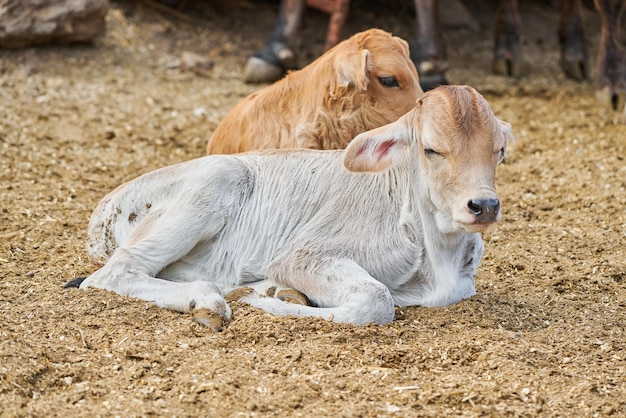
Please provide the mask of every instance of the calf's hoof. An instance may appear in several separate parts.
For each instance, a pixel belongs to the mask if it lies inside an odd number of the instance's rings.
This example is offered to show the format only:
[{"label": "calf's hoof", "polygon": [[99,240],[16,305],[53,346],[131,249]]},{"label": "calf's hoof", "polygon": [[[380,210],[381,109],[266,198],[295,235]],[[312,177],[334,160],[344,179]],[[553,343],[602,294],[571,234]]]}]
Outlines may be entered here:
[{"label": "calf's hoof", "polygon": [[283,289],[278,292],[276,296],[280,300],[291,303],[307,306],[311,306],[311,303],[306,295],[294,289]]},{"label": "calf's hoof", "polygon": [[70,287],[80,288],[80,286],[82,283],[87,277],[78,277],[72,280],[71,280],[64,285],[63,288],[72,288]]},{"label": "calf's hoof", "polygon": [[256,292],[253,288],[249,287],[244,287],[240,288],[237,288],[231,291],[224,297],[227,303],[228,302],[237,301],[246,296],[256,293]]},{"label": "calf's hoof", "polygon": [[193,318],[195,322],[210,329],[214,332],[218,332],[222,331],[227,324],[227,319],[217,313],[207,309],[199,309],[193,311]]}]

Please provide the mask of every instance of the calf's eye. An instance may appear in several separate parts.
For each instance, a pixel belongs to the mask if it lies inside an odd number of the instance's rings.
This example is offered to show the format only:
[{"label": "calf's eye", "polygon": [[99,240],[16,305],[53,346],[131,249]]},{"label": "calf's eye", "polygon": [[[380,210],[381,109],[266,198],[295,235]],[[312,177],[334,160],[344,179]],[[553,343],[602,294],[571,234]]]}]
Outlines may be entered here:
[{"label": "calf's eye", "polygon": [[385,76],[381,77],[378,77],[378,79],[383,86],[388,87],[399,87],[399,84],[395,78],[396,77],[390,76]]},{"label": "calf's eye", "polygon": [[425,147],[424,152],[427,157],[431,157],[432,156],[437,155],[441,156],[441,154],[437,152],[432,149],[428,148],[426,148]]},{"label": "calf's eye", "polygon": [[502,161],[504,159],[505,155],[505,150],[503,146],[499,151],[499,160]]}]

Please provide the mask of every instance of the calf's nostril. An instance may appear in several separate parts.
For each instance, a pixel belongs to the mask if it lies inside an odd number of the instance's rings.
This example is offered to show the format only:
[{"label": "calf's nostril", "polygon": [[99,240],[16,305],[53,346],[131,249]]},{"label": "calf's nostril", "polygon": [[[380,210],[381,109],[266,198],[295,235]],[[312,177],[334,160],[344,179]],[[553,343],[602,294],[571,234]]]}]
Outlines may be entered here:
[{"label": "calf's nostril", "polygon": [[470,200],[468,203],[468,207],[471,213],[475,215],[480,215],[482,211],[482,209],[476,202],[478,201]]},{"label": "calf's nostril", "polygon": [[480,222],[491,222],[496,221],[500,206],[500,203],[498,199],[478,199],[476,200],[470,200],[468,203],[468,207],[471,213],[476,216],[477,220]]}]

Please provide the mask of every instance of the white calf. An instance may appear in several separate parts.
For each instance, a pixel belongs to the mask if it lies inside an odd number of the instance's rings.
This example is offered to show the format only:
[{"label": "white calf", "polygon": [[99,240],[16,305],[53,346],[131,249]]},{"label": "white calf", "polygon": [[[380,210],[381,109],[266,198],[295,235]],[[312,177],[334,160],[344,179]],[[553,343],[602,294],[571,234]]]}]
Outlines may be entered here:
[{"label": "white calf", "polygon": [[[285,150],[227,156],[209,156],[151,172],[117,188],[102,200],[90,219],[88,251],[91,258],[103,266],[83,281],[80,288],[97,287],[153,302],[162,307],[183,312],[195,311],[217,328],[232,315],[223,295],[232,291],[231,296],[278,315],[315,316],[353,324],[392,322],[395,305],[443,306],[475,295],[474,278],[483,250],[480,232],[501,217],[494,182],[496,165],[502,160],[507,143],[512,137],[509,124],[496,118],[482,96],[468,86],[439,87],[419,99],[415,108],[395,122],[358,135],[344,151]],[[289,287],[305,294],[314,306],[296,305],[260,293],[276,286]],[[252,287],[258,291],[237,289]]]}]

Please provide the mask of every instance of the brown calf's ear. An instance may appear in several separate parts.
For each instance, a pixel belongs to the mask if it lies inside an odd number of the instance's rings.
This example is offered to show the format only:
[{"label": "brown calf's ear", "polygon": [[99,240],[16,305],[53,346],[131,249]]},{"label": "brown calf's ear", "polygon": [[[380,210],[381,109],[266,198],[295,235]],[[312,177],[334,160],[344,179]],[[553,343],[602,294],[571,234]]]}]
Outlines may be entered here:
[{"label": "brown calf's ear", "polygon": [[407,56],[410,55],[410,48],[408,42],[402,38],[395,36],[394,35],[393,39],[400,43],[407,55]]},{"label": "brown calf's ear", "polygon": [[344,153],[344,165],[349,171],[356,172],[379,172],[385,170],[398,163],[404,158],[404,152],[405,148],[409,143],[409,137],[410,133],[406,126],[405,119],[401,118],[400,120],[378,128],[357,135],[349,144]]},{"label": "brown calf's ear", "polygon": [[345,87],[351,84],[355,86],[358,90],[362,91],[366,90],[369,82],[368,75],[368,68],[370,60],[370,54],[368,50],[365,49],[349,55],[346,60],[339,60],[336,64],[336,69],[338,85]]}]

